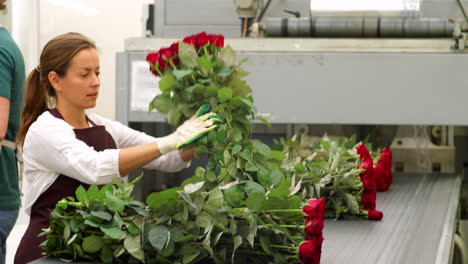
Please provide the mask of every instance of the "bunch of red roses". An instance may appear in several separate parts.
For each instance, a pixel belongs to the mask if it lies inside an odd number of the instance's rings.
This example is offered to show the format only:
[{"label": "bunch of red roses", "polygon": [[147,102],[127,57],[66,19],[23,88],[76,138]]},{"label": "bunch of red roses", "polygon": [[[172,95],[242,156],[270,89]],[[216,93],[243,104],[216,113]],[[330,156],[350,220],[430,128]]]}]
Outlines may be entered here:
[{"label": "bunch of red roses", "polygon": [[[150,70],[153,74],[157,76],[161,76],[164,72],[166,68],[171,67],[175,70],[180,61],[179,58],[179,42],[175,42],[168,47],[161,48],[158,52],[149,53],[146,58],[150,65]],[[198,34],[185,37],[182,41],[185,43],[190,44],[194,46],[198,52],[207,47],[209,52],[212,52],[216,47],[220,48],[224,47],[224,36],[216,34],[206,34],[206,32],[202,32]]]},{"label": "bunch of red roses", "polygon": [[377,191],[387,191],[392,183],[393,181],[392,170],[391,172],[392,164],[392,153],[390,149],[389,148],[385,148],[381,150],[381,155],[379,158],[374,170],[375,171],[376,185]]},{"label": "bunch of red roses", "polygon": [[320,263],[321,251],[323,239],[322,231],[324,226],[324,215],[326,207],[326,202],[324,198],[320,198],[318,199],[313,199],[309,200],[307,205],[303,207],[303,211],[306,215],[304,224],[305,228],[304,231],[306,234],[305,242],[304,240],[299,247],[299,258],[302,263],[309,264],[316,264]]},{"label": "bunch of red roses", "polygon": [[383,218],[382,212],[376,210],[376,191],[377,191],[375,175],[373,160],[368,149],[364,144],[359,144],[356,148],[361,160],[361,162],[358,166],[359,169],[363,169],[364,171],[360,173],[360,178],[363,185],[363,191],[361,195],[361,200],[363,207],[363,209],[368,211],[368,219],[379,220]]}]

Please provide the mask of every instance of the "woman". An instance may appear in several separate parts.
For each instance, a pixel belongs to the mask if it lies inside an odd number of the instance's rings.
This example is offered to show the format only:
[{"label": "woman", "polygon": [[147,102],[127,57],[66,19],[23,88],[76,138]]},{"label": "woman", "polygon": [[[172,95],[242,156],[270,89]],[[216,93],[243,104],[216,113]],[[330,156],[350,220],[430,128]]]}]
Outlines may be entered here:
[{"label": "woman", "polygon": [[[15,264],[27,263],[43,256],[39,246],[46,237],[36,237],[45,228],[49,227],[49,214],[59,200],[65,197],[72,196],[79,185],[86,187],[90,184],[106,184],[112,182],[112,178],[124,176],[141,167],[172,172],[188,167],[188,163],[194,156],[194,151],[175,151],[178,146],[196,135],[204,133],[214,128],[213,121],[209,117],[212,113],[188,120],[171,135],[160,138],[154,138],[143,133],[135,131],[117,122],[112,121],[95,114],[87,116],[84,111],[95,106],[100,84],[99,77],[99,57],[94,43],[83,35],[75,33],[67,33],[50,40],[42,51],[39,66],[29,74],[26,86],[26,102],[22,117],[20,130],[17,143],[23,146],[24,178],[27,183],[25,193],[25,210],[31,217],[30,223],[16,253]],[[49,109],[51,102],[55,100],[55,108]]]},{"label": "woman", "polygon": [[[17,218],[20,206],[20,193],[18,181],[18,171],[15,150],[16,147],[14,143],[19,127],[25,77],[25,73],[23,57],[18,47],[7,30],[0,25],[0,264],[4,264],[6,256],[6,241],[14,225]],[[0,0],[0,12],[5,12],[6,8],[6,0]]]}]

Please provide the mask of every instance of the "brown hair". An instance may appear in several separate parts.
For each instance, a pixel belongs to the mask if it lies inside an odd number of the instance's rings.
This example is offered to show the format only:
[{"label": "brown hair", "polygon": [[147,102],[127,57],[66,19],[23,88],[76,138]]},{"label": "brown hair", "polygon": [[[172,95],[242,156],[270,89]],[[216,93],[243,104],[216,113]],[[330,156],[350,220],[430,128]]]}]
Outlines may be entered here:
[{"label": "brown hair", "polygon": [[6,0],[0,0],[0,12],[5,13],[6,13],[7,10],[6,5]]},{"label": "brown hair", "polygon": [[90,48],[96,49],[95,43],[90,39],[83,35],[78,33],[67,33],[58,36],[49,41],[43,49],[40,58],[40,63],[36,68],[32,70],[28,77],[26,84],[25,106],[21,116],[21,122],[17,140],[18,145],[23,145],[26,134],[29,128],[43,112],[47,111],[51,102],[51,98],[55,97],[55,91],[49,81],[48,74],[53,71],[57,73],[61,77],[65,76],[71,61],[76,54],[82,50]]}]

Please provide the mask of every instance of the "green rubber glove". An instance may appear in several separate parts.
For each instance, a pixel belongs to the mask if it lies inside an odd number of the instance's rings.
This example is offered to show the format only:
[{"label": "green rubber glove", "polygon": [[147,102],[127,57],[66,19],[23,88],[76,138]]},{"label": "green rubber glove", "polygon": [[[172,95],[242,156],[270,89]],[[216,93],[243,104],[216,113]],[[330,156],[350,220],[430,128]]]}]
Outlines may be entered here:
[{"label": "green rubber glove", "polygon": [[[210,113],[206,119],[207,120],[212,120],[213,124],[210,128],[210,129],[198,134],[183,142],[178,145],[177,149],[185,148],[184,147],[199,139],[208,134],[210,130],[217,129],[218,125],[223,123],[220,117],[214,113]],[[205,115],[211,111],[211,105],[209,104],[203,104],[199,109],[195,115],[195,117],[200,117],[204,115]]]}]

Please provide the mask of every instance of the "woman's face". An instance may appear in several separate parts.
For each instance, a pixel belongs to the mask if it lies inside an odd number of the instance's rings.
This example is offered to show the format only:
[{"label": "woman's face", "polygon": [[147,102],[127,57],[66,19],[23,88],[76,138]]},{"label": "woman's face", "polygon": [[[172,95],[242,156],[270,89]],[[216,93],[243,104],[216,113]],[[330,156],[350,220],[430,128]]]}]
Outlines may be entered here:
[{"label": "woman's face", "polygon": [[95,107],[100,85],[99,73],[100,69],[99,61],[99,57],[96,49],[90,48],[79,51],[73,58],[64,77],[58,77],[57,88],[56,86],[57,99],[63,103],[69,104],[71,106],[78,109],[86,109]]}]

